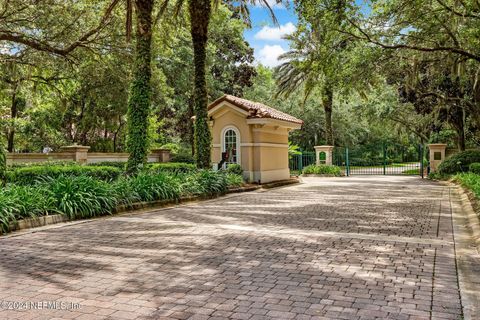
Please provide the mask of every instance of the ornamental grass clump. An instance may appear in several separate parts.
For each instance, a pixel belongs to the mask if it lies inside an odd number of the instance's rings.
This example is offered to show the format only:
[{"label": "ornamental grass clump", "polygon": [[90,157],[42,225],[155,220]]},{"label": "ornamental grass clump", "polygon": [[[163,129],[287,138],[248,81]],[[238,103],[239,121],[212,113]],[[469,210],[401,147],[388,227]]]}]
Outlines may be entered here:
[{"label": "ornamental grass clump", "polygon": [[13,223],[20,219],[41,216],[56,213],[56,204],[54,199],[46,187],[40,187],[9,185],[8,187],[0,189],[0,227],[3,232],[8,232],[10,223]]},{"label": "ornamental grass clump", "polygon": [[181,195],[181,187],[179,178],[177,176],[164,173],[157,173],[153,174],[146,172],[142,172],[136,176],[131,178],[128,183],[132,191],[137,194],[141,201],[150,201],[170,199],[178,199]]},{"label": "ornamental grass clump", "polygon": [[44,180],[43,184],[47,187],[55,201],[56,211],[66,215],[71,219],[80,218],[87,218],[104,214],[111,214],[117,205],[117,199],[113,190],[112,184],[92,177],[86,176],[72,177],[74,176],[60,176],[55,178],[48,178]]},{"label": "ornamental grass clump", "polygon": [[229,187],[239,187],[243,185],[244,181],[242,175],[227,173],[226,175],[228,188]]},{"label": "ornamental grass clump", "polygon": [[480,176],[479,174],[469,173],[461,173],[454,176],[453,180],[474,193],[477,199],[480,199]]}]

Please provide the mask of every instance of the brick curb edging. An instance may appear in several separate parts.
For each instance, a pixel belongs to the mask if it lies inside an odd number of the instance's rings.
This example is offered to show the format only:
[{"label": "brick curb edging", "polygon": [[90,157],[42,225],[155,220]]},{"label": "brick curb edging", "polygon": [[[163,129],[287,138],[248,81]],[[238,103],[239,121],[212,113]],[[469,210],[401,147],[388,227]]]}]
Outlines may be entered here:
[{"label": "brick curb edging", "polygon": [[455,192],[454,197],[451,197],[451,204],[456,257],[457,270],[460,293],[463,310],[464,319],[480,319],[480,270],[478,266],[480,262],[480,256],[479,252],[480,244],[480,223],[479,218],[473,207],[468,191],[462,187],[452,182],[443,182]]},{"label": "brick curb edging", "polygon": [[[220,194],[207,196],[188,196],[175,199],[160,200],[148,202],[138,202],[127,205],[121,205],[114,209],[111,215],[150,208],[160,208],[171,205],[175,205],[183,203],[213,199],[226,194],[230,194],[255,191],[261,189],[267,189],[299,183],[299,179],[291,179],[260,185],[250,185],[229,189],[224,194]],[[95,218],[106,217],[110,215],[106,215],[84,219],[73,219],[73,220],[62,214],[54,214],[45,216],[23,219],[10,224],[10,232],[14,231],[18,231],[51,225],[64,222],[87,221]]]}]

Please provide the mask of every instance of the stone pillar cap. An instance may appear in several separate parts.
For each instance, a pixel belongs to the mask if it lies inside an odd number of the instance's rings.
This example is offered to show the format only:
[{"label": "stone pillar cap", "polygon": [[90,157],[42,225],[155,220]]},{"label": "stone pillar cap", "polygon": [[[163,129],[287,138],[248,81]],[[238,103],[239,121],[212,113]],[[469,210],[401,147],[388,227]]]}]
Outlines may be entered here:
[{"label": "stone pillar cap", "polygon": [[448,145],[444,143],[434,143],[432,144],[428,144],[429,147],[445,147]]},{"label": "stone pillar cap", "polygon": [[76,145],[75,143],[74,145],[66,146],[62,146],[61,149],[70,149],[68,150],[77,149],[88,149],[86,150],[90,149],[90,146]]},{"label": "stone pillar cap", "polygon": [[325,149],[334,148],[334,146],[328,145],[323,145],[321,146],[314,146],[314,149]]}]

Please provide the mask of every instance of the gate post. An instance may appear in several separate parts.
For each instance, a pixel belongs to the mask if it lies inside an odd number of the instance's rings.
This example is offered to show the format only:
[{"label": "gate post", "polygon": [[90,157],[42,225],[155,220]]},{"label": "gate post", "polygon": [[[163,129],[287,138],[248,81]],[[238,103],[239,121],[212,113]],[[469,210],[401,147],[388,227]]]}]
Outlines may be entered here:
[{"label": "gate post", "polygon": [[301,150],[299,155],[298,153],[298,169],[300,172],[301,173],[303,169],[303,154]]},{"label": "gate post", "polygon": [[381,145],[383,146],[383,175],[386,175],[386,149],[385,144]]},{"label": "gate post", "polygon": [[315,151],[316,155],[316,165],[320,165],[320,153],[323,152],[325,153],[325,165],[332,165],[332,158],[333,158],[332,154],[334,146],[314,146]]},{"label": "gate post", "polygon": [[349,157],[349,151],[347,146],[345,149],[345,158],[346,172],[347,178],[350,174],[350,170]]},{"label": "gate post", "polygon": [[428,145],[429,149],[429,154],[430,172],[435,172],[438,168],[438,167],[445,159],[445,152],[447,144],[444,144],[438,143],[436,144],[430,144]]},{"label": "gate post", "polygon": [[423,180],[424,176],[424,166],[423,162],[424,156],[424,149],[423,144],[419,144],[419,151],[420,169],[420,175],[422,178]]}]

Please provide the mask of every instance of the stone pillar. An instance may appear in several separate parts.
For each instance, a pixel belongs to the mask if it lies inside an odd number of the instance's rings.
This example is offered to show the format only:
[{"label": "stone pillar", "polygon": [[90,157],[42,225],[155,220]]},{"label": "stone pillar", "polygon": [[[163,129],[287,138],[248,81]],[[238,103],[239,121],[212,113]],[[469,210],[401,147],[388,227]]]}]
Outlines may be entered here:
[{"label": "stone pillar", "polygon": [[[319,165],[321,164],[332,165],[333,161],[333,150],[334,146],[316,146],[314,147],[316,154],[316,164]],[[324,162],[320,160],[320,153],[323,152],[325,153],[325,162]]]},{"label": "stone pillar", "polygon": [[429,151],[430,172],[436,172],[438,168],[438,167],[445,158],[445,156],[446,144],[442,144],[439,143],[435,144],[428,144],[429,150]]},{"label": "stone pillar", "polygon": [[79,164],[83,164],[87,163],[88,157],[88,151],[90,148],[89,146],[73,145],[69,146],[60,147],[63,152],[72,153],[73,155],[73,160],[79,163]]},{"label": "stone pillar", "polygon": [[158,158],[158,162],[169,162],[171,157],[170,150],[166,149],[152,149],[151,152],[151,154]]}]

